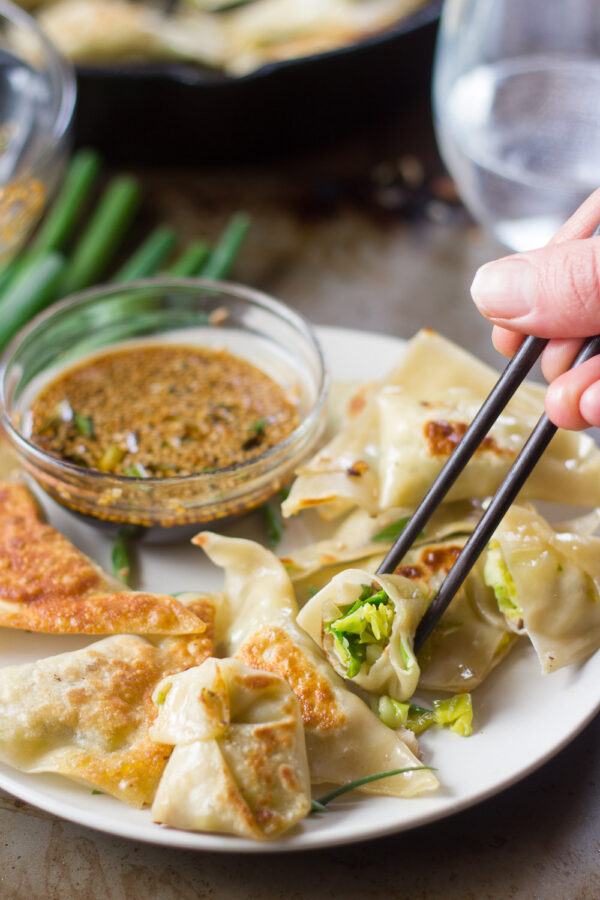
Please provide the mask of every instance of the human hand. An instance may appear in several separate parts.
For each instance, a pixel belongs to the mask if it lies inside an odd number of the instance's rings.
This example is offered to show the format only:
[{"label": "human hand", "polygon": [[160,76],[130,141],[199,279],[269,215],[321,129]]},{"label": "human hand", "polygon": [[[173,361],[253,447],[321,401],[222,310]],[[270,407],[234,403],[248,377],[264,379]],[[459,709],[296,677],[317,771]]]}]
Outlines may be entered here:
[{"label": "human hand", "polygon": [[547,415],[558,426],[574,430],[600,425],[600,356],[594,357],[573,370],[569,370],[582,344],[582,338],[600,333],[600,236],[588,238],[600,220],[600,189],[592,194],[543,248],[506,257],[486,264],[477,271],[471,289],[472,297],[480,312],[494,324],[493,341],[498,350],[508,356],[514,355],[525,335],[531,334],[551,339],[541,357],[542,372],[549,383],[545,402]]}]

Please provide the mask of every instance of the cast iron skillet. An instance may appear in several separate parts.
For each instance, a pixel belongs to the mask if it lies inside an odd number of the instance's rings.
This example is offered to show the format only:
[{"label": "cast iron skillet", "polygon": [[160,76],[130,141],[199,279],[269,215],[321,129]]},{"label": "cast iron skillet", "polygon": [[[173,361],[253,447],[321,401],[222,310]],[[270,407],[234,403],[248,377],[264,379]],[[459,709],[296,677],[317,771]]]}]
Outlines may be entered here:
[{"label": "cast iron skillet", "polygon": [[271,64],[243,77],[233,77],[205,68],[177,64],[81,66],[76,70],[79,91],[75,122],[75,144],[96,146],[112,162],[161,163],[235,162],[279,157],[336,139],[397,107],[401,108],[417,93],[424,95],[429,83],[436,28],[443,0],[434,0],[389,30],[356,44],[313,56]]}]

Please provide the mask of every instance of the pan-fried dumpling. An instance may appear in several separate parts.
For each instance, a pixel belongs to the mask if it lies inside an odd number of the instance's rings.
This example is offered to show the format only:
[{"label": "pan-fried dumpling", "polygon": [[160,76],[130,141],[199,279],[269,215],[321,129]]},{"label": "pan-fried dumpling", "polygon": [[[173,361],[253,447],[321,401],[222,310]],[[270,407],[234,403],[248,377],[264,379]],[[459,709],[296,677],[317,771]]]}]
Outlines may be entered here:
[{"label": "pan-fried dumpling", "polygon": [[[393,506],[417,506],[497,380],[497,372],[430,330],[420,332],[410,343],[400,364],[371,396],[361,414],[347,424],[299,473],[282,508],[286,517],[312,505],[338,512],[350,506],[358,506],[374,515]],[[495,492],[542,412],[544,388],[527,383],[518,390],[448,494],[447,500],[485,497]],[[538,463],[523,489],[523,496],[590,506],[600,504],[600,451],[589,434],[559,431]]]},{"label": "pan-fried dumpling", "polygon": [[[467,538],[467,534],[457,534],[445,541],[421,542],[409,551],[393,576],[378,576],[373,574],[380,558],[368,560],[369,565],[361,571],[343,570],[332,578],[329,584],[309,600],[298,615],[298,622],[325,650],[327,657],[337,671],[366,690],[377,695],[386,694],[398,700],[408,699],[417,687],[428,690],[470,691],[481,683],[512,647],[516,639],[498,610],[494,595],[484,582],[482,564],[477,563],[415,661],[412,651],[414,634],[428,601],[414,598],[431,598],[436,592],[458,556]],[[362,601],[355,603],[357,609],[340,617],[340,607],[349,606],[342,593],[359,594],[363,584],[374,590],[379,585],[391,599],[370,610],[372,603],[365,589]],[[381,628],[380,620],[385,609],[401,610],[399,622],[392,616],[392,624]],[[380,631],[378,639],[369,627],[369,614]],[[354,636],[343,629],[346,619],[354,630]],[[390,670],[397,670],[395,683]],[[383,676],[383,671],[388,673],[387,684]],[[392,579],[385,586],[382,579]]]},{"label": "pan-fried dumpling", "polygon": [[[429,690],[442,690],[456,692],[470,692],[481,683],[512,648],[518,638],[510,629],[497,607],[493,591],[485,584],[482,560],[475,565],[417,656],[420,669],[419,688]],[[396,572],[407,578],[426,585],[432,594],[436,593],[458,556],[468,536],[455,535],[450,540],[420,545],[410,550]]]},{"label": "pan-fried dumpling", "polygon": [[[235,74],[244,74],[266,63],[324,52],[359,40],[394,24],[423,4],[423,0],[256,0],[224,13],[228,42],[227,68]],[[206,7],[206,0],[190,0],[202,8]]]},{"label": "pan-fried dumpling", "polygon": [[[354,562],[372,557],[383,558],[403,529],[414,510],[408,507],[392,508],[372,517],[362,509],[355,509],[345,517],[328,538],[292,551],[280,558],[293,583],[307,578],[314,573],[331,566]],[[481,506],[471,502],[442,504],[434,513],[413,546],[418,546],[427,542],[453,535],[470,533],[482,514]]]},{"label": "pan-fried dumpling", "polygon": [[[33,663],[0,668],[0,760],[26,772],[53,772],[84,782],[133,806],[140,807],[151,802],[171,748],[150,739],[149,728],[156,714],[151,695],[158,682],[165,676],[202,663],[212,652],[212,629],[208,627],[203,634],[150,639],[129,635],[116,635],[97,641],[84,649],[53,656]],[[210,598],[196,601],[208,623],[213,613]]]},{"label": "pan-fried dumpling", "polygon": [[[419,761],[398,733],[383,725],[361,699],[346,689],[342,680],[332,669],[315,643],[296,623],[296,607],[292,586],[284,568],[274,555],[259,545],[247,540],[227,538],[212,533],[202,533],[193,540],[203,548],[213,562],[225,568],[225,586],[226,604],[222,610],[230,623],[221,651],[228,655],[234,655],[252,668],[271,672],[285,678],[299,701],[303,720],[311,778],[315,782],[346,783],[379,771],[418,766]],[[360,790],[394,796],[412,796],[437,788],[438,781],[430,771],[421,770],[406,773],[364,785]]]},{"label": "pan-fried dumpling", "polygon": [[533,509],[513,506],[504,518],[490,543],[485,564],[485,577],[495,592],[499,607],[513,631],[528,635],[540,659],[542,671],[547,673],[585,658],[600,647],[600,538],[564,531],[556,531]]},{"label": "pan-fried dumpling", "polygon": [[398,575],[371,575],[364,570],[348,569],[334,577],[330,583],[311,599],[299,613],[297,621],[324,650],[329,662],[338,673],[370,693],[380,696],[384,694],[401,701],[409,699],[416,691],[420,671],[413,650],[414,633],[432,597],[428,591],[421,590],[415,582]]},{"label": "pan-fried dumpling", "polygon": [[[166,15],[148,5],[127,0],[60,0],[44,7],[38,15],[39,24],[65,57],[75,62],[104,62],[124,60],[167,59],[186,59],[219,66],[223,61],[225,49],[225,37],[221,23],[216,17],[177,9],[173,15]],[[25,43],[21,37],[20,45]]]},{"label": "pan-fried dumpling", "polygon": [[74,547],[64,536],[40,520],[40,511],[30,491],[21,483],[0,482],[0,626],[47,633],[94,634],[126,633],[147,634],[195,634],[204,630],[204,625],[194,613],[173,597],[129,590],[120,582],[103,571],[97,564]]},{"label": "pan-fried dumpling", "polygon": [[[480,684],[513,646],[517,637],[508,627],[497,606],[493,592],[484,582],[482,565],[477,563],[417,658],[420,669],[419,687],[429,690],[470,691]],[[354,510],[335,531],[330,539],[305,547],[281,559],[293,583],[297,601],[303,605],[298,621],[322,647],[323,623],[319,610],[322,605],[314,596],[324,588],[351,565],[364,571],[363,583],[369,583],[390,546],[406,521],[405,510],[393,509],[372,518],[362,510]],[[480,506],[462,503],[446,504],[439,508],[395,572],[419,586],[427,595],[434,596],[481,515]],[[585,518],[598,524],[596,515]]]},{"label": "pan-fried dumpling", "polygon": [[162,680],[153,693],[158,715],[150,731],[151,738],[160,744],[176,745],[160,781],[152,809],[154,821],[184,829],[222,832],[257,839],[278,837],[309,813],[311,806],[310,781],[302,722],[297,700],[286,681],[275,675],[250,669],[236,659],[208,659],[202,665]]}]

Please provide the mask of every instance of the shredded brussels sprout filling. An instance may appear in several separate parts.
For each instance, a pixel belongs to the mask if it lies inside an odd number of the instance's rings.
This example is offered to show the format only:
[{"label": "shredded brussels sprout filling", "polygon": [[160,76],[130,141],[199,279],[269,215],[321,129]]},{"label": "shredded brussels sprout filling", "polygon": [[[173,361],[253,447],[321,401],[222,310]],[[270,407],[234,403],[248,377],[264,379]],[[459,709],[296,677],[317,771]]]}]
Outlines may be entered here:
[{"label": "shredded brussels sprout filling", "polygon": [[346,677],[353,678],[359,673],[363,663],[369,668],[379,658],[390,638],[394,616],[394,609],[385,590],[374,592],[371,585],[362,585],[363,589],[358,599],[352,604],[339,608],[339,616],[325,623],[325,632],[333,637],[333,650],[345,669]]},{"label": "shredded brussels sprout filling", "polygon": [[514,580],[505,562],[498,542],[492,541],[488,547],[484,569],[484,579],[486,584],[493,589],[500,611],[508,618],[522,620],[523,611]]},{"label": "shredded brussels sprout filling", "polygon": [[465,693],[456,695],[445,700],[433,700],[433,709],[429,709],[407,702],[401,702],[385,695],[380,697],[377,710],[379,718],[390,728],[405,727],[417,735],[434,724],[439,727],[448,727],[454,732],[463,736],[470,736],[472,732],[472,722],[473,712],[471,694]]}]

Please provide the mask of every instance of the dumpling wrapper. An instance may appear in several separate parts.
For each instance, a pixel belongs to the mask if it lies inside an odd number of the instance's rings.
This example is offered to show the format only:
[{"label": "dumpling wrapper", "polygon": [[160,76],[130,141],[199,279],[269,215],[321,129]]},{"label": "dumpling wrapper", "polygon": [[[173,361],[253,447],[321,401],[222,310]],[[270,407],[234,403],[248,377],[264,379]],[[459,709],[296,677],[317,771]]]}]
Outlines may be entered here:
[{"label": "dumpling wrapper", "polygon": [[[40,26],[55,44],[63,56],[75,62],[102,63],[126,60],[178,59],[191,60],[210,65],[222,65],[225,54],[225,35],[222,23],[217,17],[179,9],[169,16],[148,5],[124,0],[60,0],[44,7],[37,15]],[[29,43],[17,34],[18,46],[27,50]]]},{"label": "dumpling wrapper", "polygon": [[[217,619],[217,632],[225,636],[220,649],[227,656],[234,655],[252,668],[271,672],[285,678],[298,699],[303,719],[311,781],[342,784],[382,771],[421,765],[399,733],[390,729],[379,720],[359,697],[347,690],[342,679],[335,673],[316,644],[296,623],[296,606],[292,586],[283,566],[272,553],[254,542],[203,532],[192,541],[202,547],[212,561],[225,569],[225,603],[220,608],[221,623]],[[409,797],[437,788],[438,781],[430,770],[408,772],[364,785],[360,790],[370,793]]]},{"label": "dumpling wrapper", "polygon": [[188,830],[213,831],[257,839],[278,837],[307,815],[311,808],[310,781],[302,723],[298,702],[286,681],[275,675],[250,669],[237,659],[208,659],[200,666],[163,680],[155,689],[154,700],[159,713],[149,734],[157,742],[175,746],[160,782],[152,808],[153,821]]},{"label": "dumpling wrapper", "polygon": [[[456,693],[474,690],[505,657],[518,638],[510,629],[498,609],[493,591],[485,583],[483,572],[483,560],[478,560],[417,657],[420,668],[419,688],[427,690],[444,690]],[[432,595],[436,593],[458,556],[468,536],[464,535],[444,541],[414,547],[407,554],[396,572],[428,589]]]},{"label": "dumpling wrapper", "polygon": [[[325,568],[372,557],[383,557],[394,542],[394,538],[385,539],[386,530],[389,534],[399,534],[414,511],[411,507],[393,507],[373,517],[360,508],[349,513],[333,531],[330,537],[297,549],[280,558],[293,583],[305,579],[313,573]],[[441,505],[434,513],[425,527],[422,535],[415,540],[414,547],[435,539],[441,539],[451,534],[470,533],[482,514],[481,507],[473,503],[462,502]]]},{"label": "dumpling wrapper", "polygon": [[[350,512],[334,530],[330,538],[307,545],[280,557],[293,584],[297,602],[301,608],[336,575],[350,566],[364,569],[371,573],[375,572],[401,529],[414,510],[406,508],[393,508],[373,517],[360,508]],[[414,541],[413,547],[425,546],[433,541],[452,536],[470,534],[482,513],[481,506],[475,503],[462,501],[444,505],[438,508],[425,528],[423,534]],[[384,537],[386,530],[395,537]]]},{"label": "dumpling wrapper", "polygon": [[[509,628],[503,615],[499,612],[493,591],[484,582],[482,563],[477,563],[417,657],[420,668],[419,689],[458,692],[471,691],[483,681],[515,644],[517,637]],[[281,559],[292,581],[297,600],[304,604],[297,620],[322,647],[322,626],[320,614],[316,612],[315,596],[350,565],[364,570],[366,580],[371,580],[391,542],[374,542],[368,538],[391,523],[402,520],[405,510],[392,509],[373,518],[361,510],[354,510],[335,531],[331,539],[308,546]],[[426,528],[426,534],[417,540],[395,573],[413,581],[431,596],[438,590],[482,512],[477,506],[455,503],[440,507]],[[578,528],[589,528],[598,523],[598,515],[591,515],[575,523]],[[305,617],[316,614],[318,620],[309,625]],[[315,612],[306,612],[307,606]]]},{"label": "dumpling wrapper", "polygon": [[[150,803],[172,748],[149,738],[149,729],[157,713],[151,696],[158,682],[166,676],[200,664],[212,654],[212,630],[209,626],[202,635],[170,636],[153,640],[131,635],[116,635],[95,642],[83,649],[53,656],[33,663],[0,668],[0,760],[26,772],[52,772],[83,782],[138,808]],[[202,611],[203,618],[209,623],[214,613],[213,600],[189,595],[191,607]]]},{"label": "dumpling wrapper", "polygon": [[586,658],[600,647],[600,538],[568,532],[555,531],[541,515],[529,508],[512,507],[494,534],[488,555],[498,546],[520,602],[521,610],[517,615],[507,616],[508,623],[517,631],[528,635],[539,657],[543,674]]},{"label": "dumpling wrapper", "polygon": [[[282,508],[285,517],[314,506],[336,513],[356,505],[373,515],[394,506],[417,506],[497,380],[499,373],[431,330],[423,330],[411,340],[401,362],[370,397],[362,413],[342,427],[341,432],[302,467]],[[488,496],[495,492],[543,411],[544,387],[527,383],[518,390],[447,495],[447,501]],[[559,430],[523,488],[521,496],[591,506],[600,505],[600,450],[588,434]]]},{"label": "dumpling wrapper", "polygon": [[124,633],[147,634],[197,634],[204,630],[205,625],[193,612],[171,596],[129,590],[119,581],[106,573],[92,560],[82,553],[55,529],[41,521],[39,508],[31,492],[21,483],[0,482],[0,626],[54,634],[105,634]]},{"label": "dumpling wrapper", "polygon": [[[387,28],[423,5],[424,0],[255,0],[222,14],[228,37],[227,69],[234,74],[245,74],[269,62],[311,55],[352,43]],[[197,0],[201,8],[206,5]]]},{"label": "dumpling wrapper", "polygon": [[328,660],[335,670],[344,677],[348,677],[345,667],[335,652],[333,636],[326,631],[326,623],[340,616],[343,609],[351,607],[359,597],[364,587],[368,586],[373,594],[383,590],[389,599],[384,605],[394,611],[389,638],[381,641],[382,653],[371,665],[365,659],[356,675],[348,679],[374,696],[387,695],[399,701],[408,700],[415,692],[419,679],[420,669],[413,651],[414,634],[429,604],[431,596],[428,591],[420,590],[416,583],[400,575],[373,575],[362,569],[347,569],[337,575],[305,605],[298,615],[297,622],[324,650]]},{"label": "dumpling wrapper", "polygon": [[332,638],[325,633],[323,619],[336,603],[331,594],[338,594],[337,602],[346,603],[340,592],[354,585],[369,583],[380,586],[388,593],[400,615],[394,624],[389,643],[382,655],[368,671],[364,664],[359,673],[351,681],[376,696],[385,694],[402,701],[410,698],[417,689],[459,692],[473,691],[506,655],[517,639],[498,610],[493,591],[484,584],[482,563],[475,566],[415,660],[412,650],[415,631],[428,603],[427,598],[419,602],[418,597],[430,598],[435,594],[458,555],[466,539],[455,538],[451,541],[426,544],[410,550],[394,576],[376,576],[373,569],[345,570],[334,576],[330,583],[308,601],[298,615],[298,622],[325,650],[328,659],[340,674],[344,674],[332,648]]}]

